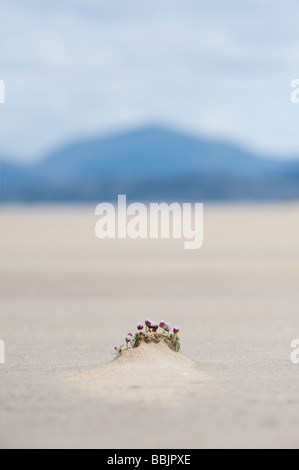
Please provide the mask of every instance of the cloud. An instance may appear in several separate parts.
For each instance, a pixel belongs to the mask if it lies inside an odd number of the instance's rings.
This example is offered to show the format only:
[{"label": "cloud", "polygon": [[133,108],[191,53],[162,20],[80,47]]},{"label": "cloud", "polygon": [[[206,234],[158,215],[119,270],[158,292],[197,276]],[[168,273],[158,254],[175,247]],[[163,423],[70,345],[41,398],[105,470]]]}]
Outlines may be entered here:
[{"label": "cloud", "polygon": [[285,153],[299,151],[299,143],[297,135],[299,108],[289,106],[290,81],[298,75],[298,47],[299,39],[297,21],[299,10],[297,1],[287,0],[274,7],[273,2],[249,0],[208,1],[182,0],[162,1],[155,8],[151,1],[91,0],[27,0],[4,0],[2,5],[4,45],[2,51],[2,77],[6,84],[7,103],[1,107],[2,152],[23,159],[38,158],[51,147],[80,135],[100,133],[153,121],[169,123],[199,133],[215,134],[239,141],[265,152]]}]

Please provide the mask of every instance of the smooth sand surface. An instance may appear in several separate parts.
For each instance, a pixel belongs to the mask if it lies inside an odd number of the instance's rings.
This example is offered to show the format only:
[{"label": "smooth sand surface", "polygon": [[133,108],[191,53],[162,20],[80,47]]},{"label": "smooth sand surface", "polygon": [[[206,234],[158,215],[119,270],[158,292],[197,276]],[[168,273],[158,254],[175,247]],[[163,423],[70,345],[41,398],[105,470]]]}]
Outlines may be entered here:
[{"label": "smooth sand surface", "polygon": [[182,405],[198,385],[202,386],[210,380],[207,374],[200,371],[200,367],[196,367],[196,362],[191,360],[179,352],[174,352],[162,339],[158,341],[152,341],[146,342],[142,340],[137,348],[124,350],[112,361],[99,368],[81,371],[70,374],[67,379],[82,391],[109,402],[117,404],[121,395],[123,402],[140,403],[145,403],[149,405],[175,407]]},{"label": "smooth sand surface", "polygon": [[[95,221],[94,207],[62,207],[2,208],[0,224],[1,313],[0,318],[0,338],[6,342],[6,365],[0,365],[0,448],[65,448],[156,448],[299,447],[299,366],[291,363],[291,341],[299,336],[299,205],[289,203],[278,205],[218,206],[204,205],[204,246],[198,251],[184,251],[182,241],[133,241],[129,240],[101,241],[94,236]],[[182,354],[174,357],[172,351],[161,351],[161,365],[157,363],[158,350],[140,349],[137,356],[114,359],[114,347],[123,343],[125,335],[148,316],[157,321],[163,319],[181,327]]]}]

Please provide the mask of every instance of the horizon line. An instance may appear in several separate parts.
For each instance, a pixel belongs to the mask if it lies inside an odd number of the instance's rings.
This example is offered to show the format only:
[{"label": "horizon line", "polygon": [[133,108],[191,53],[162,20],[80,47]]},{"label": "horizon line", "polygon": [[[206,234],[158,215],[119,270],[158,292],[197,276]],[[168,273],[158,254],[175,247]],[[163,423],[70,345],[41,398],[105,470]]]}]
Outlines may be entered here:
[{"label": "horizon line", "polygon": [[49,146],[47,151],[41,152],[39,156],[35,157],[30,156],[26,157],[16,156],[11,155],[7,156],[0,154],[0,163],[4,163],[17,166],[33,166],[44,161],[54,153],[71,145],[94,141],[98,141],[107,139],[111,139],[139,132],[153,130],[159,130],[176,134],[180,134],[193,139],[198,140],[205,141],[209,143],[218,143],[236,148],[252,153],[252,156],[268,160],[274,160],[290,162],[299,160],[299,153],[277,154],[267,152],[263,152],[255,147],[235,139],[219,135],[214,136],[208,133],[200,132],[197,133],[189,129],[165,123],[151,122],[146,123],[134,126],[123,126],[113,130],[86,133],[86,134],[76,137],[62,140],[58,143]]}]

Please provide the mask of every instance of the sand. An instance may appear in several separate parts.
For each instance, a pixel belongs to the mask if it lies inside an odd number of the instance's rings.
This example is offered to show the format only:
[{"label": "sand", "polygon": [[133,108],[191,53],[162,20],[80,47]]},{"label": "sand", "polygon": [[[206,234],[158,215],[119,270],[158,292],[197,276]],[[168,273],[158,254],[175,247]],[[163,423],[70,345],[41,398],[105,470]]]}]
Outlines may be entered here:
[{"label": "sand", "polygon": [[164,340],[143,342],[137,348],[124,350],[112,361],[97,369],[85,370],[70,374],[67,378],[70,382],[84,392],[89,393],[96,397],[112,403],[118,403],[121,395],[123,402],[140,403],[151,405],[174,407],[184,404],[189,395],[192,395],[193,389],[199,385],[203,387],[210,379],[206,373],[200,372],[200,367],[196,368],[196,362],[189,359],[181,353],[171,350]]},{"label": "sand", "polygon": [[[0,230],[0,259],[1,291],[0,338],[6,342],[6,364],[0,366],[0,448],[258,448],[299,448],[299,366],[290,363],[291,341],[299,336],[299,205],[288,203],[277,205],[205,205],[204,246],[194,253],[183,250],[181,241],[116,241],[99,241],[94,234],[94,207],[9,207],[1,209]],[[136,357],[126,356],[114,361],[114,347],[123,343],[125,335],[146,318],[163,319],[180,326],[182,349],[179,356],[159,354],[159,366],[153,357],[158,351],[141,349]]]}]

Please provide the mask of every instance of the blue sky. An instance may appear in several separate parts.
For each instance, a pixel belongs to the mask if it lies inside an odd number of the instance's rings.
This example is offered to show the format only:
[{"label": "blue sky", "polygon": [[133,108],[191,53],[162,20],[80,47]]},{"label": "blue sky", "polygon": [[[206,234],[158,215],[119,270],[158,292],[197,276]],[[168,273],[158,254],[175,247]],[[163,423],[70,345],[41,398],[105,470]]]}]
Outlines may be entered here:
[{"label": "blue sky", "polygon": [[40,158],[52,148],[75,138],[125,129],[149,123],[165,124],[197,134],[227,139],[270,155],[299,154],[299,106],[290,102],[290,82],[299,76],[299,0],[161,0],[157,2],[141,0],[2,0],[0,10],[1,19],[0,52],[0,77],[6,83],[6,103],[0,107],[1,142],[0,153],[6,157],[26,161]]}]

